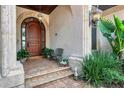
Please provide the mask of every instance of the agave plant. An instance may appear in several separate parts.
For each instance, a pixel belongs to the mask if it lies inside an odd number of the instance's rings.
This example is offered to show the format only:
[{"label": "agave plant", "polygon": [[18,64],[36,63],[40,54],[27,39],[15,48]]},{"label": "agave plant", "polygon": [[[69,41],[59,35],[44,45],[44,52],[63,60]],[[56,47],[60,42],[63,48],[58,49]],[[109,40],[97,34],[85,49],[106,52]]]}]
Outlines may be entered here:
[{"label": "agave plant", "polygon": [[120,19],[116,16],[114,14],[113,18],[114,16],[114,23],[110,20],[104,17],[101,17],[99,22],[99,26],[101,31],[104,37],[105,36],[106,37],[110,44],[112,48],[114,54],[120,58],[122,53],[124,50],[124,25]]}]

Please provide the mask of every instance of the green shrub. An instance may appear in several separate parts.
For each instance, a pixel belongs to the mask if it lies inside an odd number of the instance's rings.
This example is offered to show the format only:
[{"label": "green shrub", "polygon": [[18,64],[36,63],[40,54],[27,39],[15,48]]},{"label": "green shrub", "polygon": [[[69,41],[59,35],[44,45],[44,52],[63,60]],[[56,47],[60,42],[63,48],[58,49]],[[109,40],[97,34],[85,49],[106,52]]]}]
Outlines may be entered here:
[{"label": "green shrub", "polygon": [[108,69],[104,69],[103,72],[104,76],[103,74],[104,78],[104,84],[108,85],[106,86],[111,86],[113,84],[119,84],[124,83],[124,77],[122,73],[116,70]]},{"label": "green shrub", "polygon": [[49,48],[45,48],[42,50],[42,54],[45,58],[50,57],[51,57],[51,56],[54,51],[54,50]]},{"label": "green shrub", "polygon": [[88,81],[94,85],[94,86],[98,87],[105,84],[109,84],[111,85],[112,83],[119,82],[117,83],[121,82],[124,83],[124,77],[122,73],[122,69],[121,62],[118,62],[120,61],[114,59],[114,58],[111,54],[107,53],[99,52],[93,52],[91,55],[87,56],[83,59],[82,70],[83,73],[82,76],[84,80]]},{"label": "green shrub", "polygon": [[17,53],[17,60],[23,59],[24,58],[28,58],[30,55],[28,51],[24,49],[20,49]]}]

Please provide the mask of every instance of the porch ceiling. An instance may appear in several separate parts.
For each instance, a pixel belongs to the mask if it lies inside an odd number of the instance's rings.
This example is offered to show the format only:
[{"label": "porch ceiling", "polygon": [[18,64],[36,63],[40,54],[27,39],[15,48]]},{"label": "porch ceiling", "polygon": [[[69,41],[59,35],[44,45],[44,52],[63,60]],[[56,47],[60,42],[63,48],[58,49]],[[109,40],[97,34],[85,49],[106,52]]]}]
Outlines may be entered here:
[{"label": "porch ceiling", "polygon": [[[113,7],[117,5],[99,5],[98,8],[103,11]],[[92,5],[96,7],[98,5]]]},{"label": "porch ceiling", "polygon": [[41,12],[46,14],[50,14],[57,6],[58,5],[17,5],[17,6],[25,8],[36,11]]}]

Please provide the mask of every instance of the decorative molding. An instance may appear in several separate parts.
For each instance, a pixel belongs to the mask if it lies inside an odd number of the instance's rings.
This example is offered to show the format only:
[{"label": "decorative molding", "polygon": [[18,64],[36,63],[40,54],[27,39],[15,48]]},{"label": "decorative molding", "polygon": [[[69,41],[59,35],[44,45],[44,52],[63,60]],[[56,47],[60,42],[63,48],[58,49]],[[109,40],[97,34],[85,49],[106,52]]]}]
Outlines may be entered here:
[{"label": "decorative molding", "polygon": [[83,26],[82,34],[82,47],[83,51],[82,49],[83,53],[83,57],[84,57],[89,54],[91,53],[91,31],[89,25],[89,9],[88,5],[84,5],[82,6],[83,14],[83,21],[82,19],[83,23],[83,24],[82,28]]},{"label": "decorative molding", "polygon": [[[38,18],[38,16],[39,12],[34,11],[27,9],[16,6],[16,10],[17,12],[16,16],[17,16],[16,22],[17,26],[16,27],[17,31],[16,34],[17,32],[16,36],[17,34],[17,39],[16,40],[18,40],[17,46],[17,52],[21,47],[21,41],[20,37],[21,33],[21,24],[23,21],[25,19],[29,17],[33,17]],[[45,27],[47,33],[49,30],[49,20],[46,18],[49,18],[49,16],[43,13],[41,14],[43,14],[43,18],[42,21]],[[16,42],[17,42],[17,41],[16,41]]]}]

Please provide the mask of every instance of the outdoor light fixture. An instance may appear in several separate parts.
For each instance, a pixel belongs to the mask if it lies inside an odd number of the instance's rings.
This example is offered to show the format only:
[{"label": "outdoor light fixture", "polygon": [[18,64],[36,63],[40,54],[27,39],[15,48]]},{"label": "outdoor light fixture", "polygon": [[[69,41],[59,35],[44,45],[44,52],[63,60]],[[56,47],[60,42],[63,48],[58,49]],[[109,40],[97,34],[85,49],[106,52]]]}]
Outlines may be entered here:
[{"label": "outdoor light fixture", "polygon": [[92,6],[90,12],[90,17],[92,22],[96,22],[100,19],[102,11],[99,9],[98,10],[98,5],[96,6]]},{"label": "outdoor light fixture", "polygon": [[40,22],[43,20],[43,15],[41,9],[42,11],[42,7],[40,5],[40,13],[37,15]]},{"label": "outdoor light fixture", "polygon": [[93,14],[93,21],[98,21],[100,19],[101,15],[101,13],[97,12],[99,13]]},{"label": "outdoor light fixture", "polygon": [[42,21],[43,17],[43,15],[41,13],[37,15],[40,22]]},{"label": "outdoor light fixture", "polygon": [[93,15],[93,19],[94,21],[98,21],[100,19],[102,11],[98,8],[98,4],[95,8],[94,6]]}]

